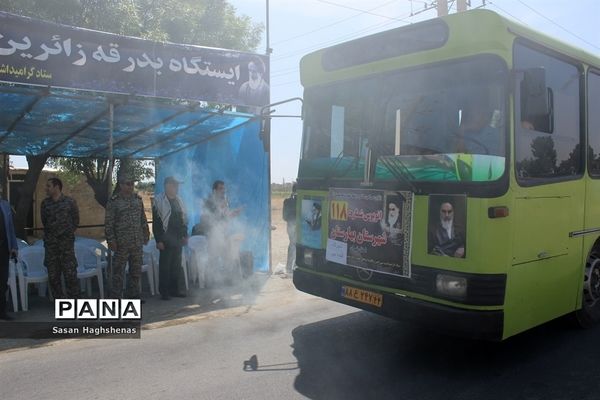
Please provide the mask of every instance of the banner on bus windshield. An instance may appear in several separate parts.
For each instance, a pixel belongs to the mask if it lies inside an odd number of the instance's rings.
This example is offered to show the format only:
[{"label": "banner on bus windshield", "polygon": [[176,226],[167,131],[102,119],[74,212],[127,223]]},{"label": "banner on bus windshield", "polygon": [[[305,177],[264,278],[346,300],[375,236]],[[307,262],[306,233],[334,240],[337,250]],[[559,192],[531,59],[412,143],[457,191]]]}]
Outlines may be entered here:
[{"label": "banner on bus windshield", "polygon": [[407,277],[410,277],[410,254],[413,196],[411,192],[401,191],[393,191],[332,188],[329,192],[329,228],[326,252],[326,259],[329,261],[373,271]]}]

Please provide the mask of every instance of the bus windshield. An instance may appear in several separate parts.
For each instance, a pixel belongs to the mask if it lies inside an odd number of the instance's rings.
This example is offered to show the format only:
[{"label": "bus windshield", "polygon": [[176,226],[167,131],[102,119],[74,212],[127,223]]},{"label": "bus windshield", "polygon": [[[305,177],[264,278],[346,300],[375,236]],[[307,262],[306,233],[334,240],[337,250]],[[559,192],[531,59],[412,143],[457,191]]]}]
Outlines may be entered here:
[{"label": "bus windshield", "polygon": [[362,77],[307,89],[305,95],[305,119],[303,145],[299,176],[304,178],[329,177],[362,180],[369,149],[374,180],[391,180],[398,171],[410,180],[419,181],[495,181],[504,174],[506,149],[506,98],[507,68],[503,61],[493,56],[480,56],[462,60]]}]

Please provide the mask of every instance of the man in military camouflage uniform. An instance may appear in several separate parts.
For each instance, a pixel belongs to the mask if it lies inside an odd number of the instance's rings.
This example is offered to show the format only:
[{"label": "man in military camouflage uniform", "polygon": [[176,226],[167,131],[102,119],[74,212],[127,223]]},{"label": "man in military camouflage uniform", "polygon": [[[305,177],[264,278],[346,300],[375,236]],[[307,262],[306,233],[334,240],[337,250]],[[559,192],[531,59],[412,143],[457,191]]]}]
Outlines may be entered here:
[{"label": "man in military camouflage uniform", "polygon": [[79,211],[75,200],[62,194],[62,181],[57,178],[50,178],[46,184],[46,193],[48,197],[41,202],[41,219],[44,227],[45,265],[48,271],[49,283],[54,298],[65,298],[61,283],[61,276],[64,276],[67,298],[77,298],[79,293],[79,286],[77,276],[77,262],[74,250],[75,232],[79,224]]},{"label": "man in military camouflage uniform", "polygon": [[115,253],[113,258],[112,271],[111,298],[119,298],[123,297],[124,278],[126,266],[129,262],[129,278],[126,293],[126,298],[139,298],[141,290],[140,284],[141,276],[141,268],[143,261],[143,245],[149,241],[149,229],[141,197],[133,191],[134,180],[130,175],[124,174],[119,177],[117,191],[109,200],[106,208],[105,221],[105,233],[109,249]]}]

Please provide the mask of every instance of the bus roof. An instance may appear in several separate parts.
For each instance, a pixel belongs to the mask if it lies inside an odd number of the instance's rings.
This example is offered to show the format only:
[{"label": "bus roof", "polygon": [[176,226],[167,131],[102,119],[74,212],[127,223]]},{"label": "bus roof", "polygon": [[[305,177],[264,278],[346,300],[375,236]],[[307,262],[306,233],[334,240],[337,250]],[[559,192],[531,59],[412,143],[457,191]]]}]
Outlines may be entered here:
[{"label": "bus roof", "polygon": [[301,82],[305,87],[398,69],[399,62],[405,68],[483,53],[495,54],[505,59],[510,66],[512,62],[512,42],[517,37],[522,37],[588,65],[600,68],[600,57],[505,18],[490,10],[472,10],[393,29],[321,49],[305,56],[300,60]]}]

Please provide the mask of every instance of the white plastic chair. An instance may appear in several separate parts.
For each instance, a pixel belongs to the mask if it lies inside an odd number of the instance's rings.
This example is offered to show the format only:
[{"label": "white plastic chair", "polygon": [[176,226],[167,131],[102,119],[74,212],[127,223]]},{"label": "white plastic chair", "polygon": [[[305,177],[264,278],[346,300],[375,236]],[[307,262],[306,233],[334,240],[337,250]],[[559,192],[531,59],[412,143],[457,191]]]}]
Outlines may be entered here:
[{"label": "white plastic chair", "polygon": [[206,279],[206,269],[208,253],[207,252],[207,241],[205,236],[191,236],[188,240],[188,264],[190,272],[190,279],[192,283],[198,281],[199,287],[201,288],[205,287]]},{"label": "white plastic chair", "polygon": [[153,239],[143,246],[144,258],[144,264],[152,265],[153,279],[155,285],[154,292],[159,294],[159,263],[160,251],[156,247],[156,241]]},{"label": "white plastic chair", "polygon": [[148,280],[150,291],[153,297],[158,290],[154,280],[155,274],[156,276],[154,262],[152,254],[144,253],[144,260],[142,266],[142,273],[146,273]]},{"label": "white plastic chair", "polygon": [[182,246],[182,256],[181,254],[182,266],[181,264],[183,271],[186,290],[186,291],[189,290],[188,275],[188,257],[185,245],[183,248]]},{"label": "white plastic chair", "polygon": [[98,241],[94,239],[82,237],[77,236],[75,242],[76,245],[83,245],[94,249],[94,250],[100,257],[100,264],[105,278],[107,278],[108,256],[108,250],[103,244]]},{"label": "white plastic chair", "polygon": [[[9,266],[9,272],[8,285],[10,289],[13,304],[14,312],[18,312],[17,278],[16,279],[17,271],[17,267],[14,261],[11,258]],[[29,247],[29,244],[25,240],[17,238],[17,243],[19,251],[24,248]]]},{"label": "white plastic chair", "polygon": [[80,243],[75,243],[75,253],[78,265],[77,268],[77,278],[81,280],[87,279],[87,294],[90,298],[92,294],[91,283],[91,278],[95,277],[97,278],[100,295],[100,298],[104,298],[103,277],[100,255],[96,253],[96,249],[94,247],[90,247]]},{"label": "white plastic chair", "polygon": [[154,296],[156,289],[154,277],[155,277],[153,254],[150,252],[143,251],[143,256],[142,273],[146,273],[148,280],[150,291],[152,296]]},{"label": "white plastic chair", "polygon": [[[159,291],[159,265],[160,251],[156,247],[156,243],[155,239],[151,239],[148,244],[144,246],[144,252],[151,254],[153,264],[154,280],[156,287],[156,293],[160,294]],[[189,290],[188,275],[187,271],[188,263],[188,258],[187,254],[186,247],[182,247],[181,266],[183,271],[186,290]]]},{"label": "white plastic chair", "polygon": [[19,253],[19,257],[20,261],[17,265],[17,271],[22,307],[24,311],[28,311],[28,293],[27,289],[29,284],[34,283],[48,283],[48,275],[46,267],[44,265],[44,255],[45,251],[43,247],[37,246],[30,246],[22,249]]},{"label": "white plastic chair", "polygon": [[11,293],[12,301],[14,312],[18,312],[17,277],[16,279],[17,271],[16,273],[17,268],[16,263],[11,259],[9,264],[8,285]]}]

